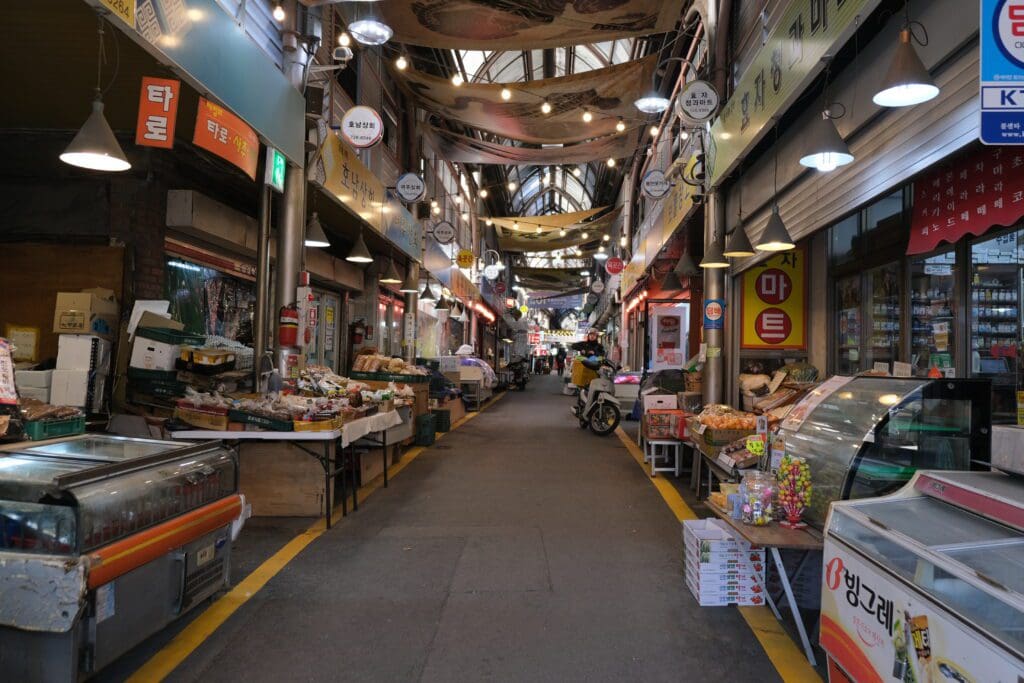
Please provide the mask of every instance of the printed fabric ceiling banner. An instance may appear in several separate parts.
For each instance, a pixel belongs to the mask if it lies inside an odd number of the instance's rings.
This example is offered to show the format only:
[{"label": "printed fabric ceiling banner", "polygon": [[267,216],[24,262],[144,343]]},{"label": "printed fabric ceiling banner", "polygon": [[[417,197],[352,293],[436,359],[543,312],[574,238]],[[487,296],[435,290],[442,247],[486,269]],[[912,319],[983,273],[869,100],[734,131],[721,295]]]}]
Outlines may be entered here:
[{"label": "printed fabric ceiling banner", "polygon": [[[641,59],[605,68],[562,77],[512,84],[490,83],[467,83],[457,88],[448,80],[420,72],[408,71],[403,78],[424,108],[446,119],[487,131],[499,136],[531,143],[572,143],[613,134],[619,117],[629,120],[637,115],[633,102],[650,90],[657,54]],[[579,117],[585,106],[595,115],[593,121],[584,125]],[[508,86],[513,93],[509,102],[502,99],[501,90]],[[551,113],[544,114],[540,107],[546,100],[552,107]]]},{"label": "printed fabric ceiling banner", "polygon": [[[535,227],[526,227],[521,224],[519,232],[505,226],[496,229],[500,250],[514,252],[537,252],[552,251],[589,244],[594,245],[600,243],[601,235],[613,225],[618,216],[620,209],[616,210],[591,222],[566,228],[568,235],[561,237],[559,230],[546,230],[542,228],[538,233]],[[584,228],[588,234],[587,238],[582,237]]]},{"label": "printed fabric ceiling banner", "polygon": [[522,227],[533,229],[537,227],[544,229],[556,229],[567,228],[572,225],[579,223],[605,210],[608,207],[600,207],[591,209],[569,213],[552,214],[540,216],[506,217],[491,217],[495,225],[511,229],[517,221]]},{"label": "printed fabric ceiling banner", "polygon": [[584,43],[596,43],[629,37],[672,31],[682,12],[683,0],[576,0],[572,2],[543,0],[518,0],[514,2],[500,2],[496,0],[390,0],[379,4],[378,9],[384,21],[393,29],[395,42],[445,49],[472,49],[493,51],[553,48]]},{"label": "printed fabric ceiling banner", "polygon": [[453,133],[434,127],[427,127],[426,137],[439,156],[451,162],[460,163],[525,166],[536,165],[561,165],[592,162],[609,158],[622,159],[631,156],[637,147],[635,129],[628,129],[624,133],[595,139],[590,141],[562,147],[532,148],[511,146],[488,142]]},{"label": "printed fabric ceiling banner", "polygon": [[513,272],[518,278],[518,284],[523,287],[554,292],[564,292],[568,290],[578,290],[581,278],[579,271],[574,269],[540,268],[526,268],[515,268]]}]

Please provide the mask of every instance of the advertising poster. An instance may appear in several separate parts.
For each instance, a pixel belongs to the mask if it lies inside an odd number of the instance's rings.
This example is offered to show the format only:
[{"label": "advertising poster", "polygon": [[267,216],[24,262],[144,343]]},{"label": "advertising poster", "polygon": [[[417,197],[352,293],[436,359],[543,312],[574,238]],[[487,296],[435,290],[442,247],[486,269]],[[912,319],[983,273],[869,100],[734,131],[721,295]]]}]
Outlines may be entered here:
[{"label": "advertising poster", "polygon": [[806,349],[807,300],[806,289],[806,251],[799,248],[794,250],[778,254],[755,266],[743,274],[741,306],[742,329],[741,349]]},{"label": "advertising poster", "polygon": [[824,571],[821,604],[821,645],[851,679],[860,683],[944,683],[951,680],[960,683],[1016,683],[1024,673],[996,646],[987,642],[932,603],[907,588],[839,543],[826,540],[824,554]]},{"label": "advertising poster", "polygon": [[668,305],[663,307],[653,303],[651,310],[651,327],[650,332],[651,350],[650,371],[681,368],[685,360],[688,327],[688,306]]}]

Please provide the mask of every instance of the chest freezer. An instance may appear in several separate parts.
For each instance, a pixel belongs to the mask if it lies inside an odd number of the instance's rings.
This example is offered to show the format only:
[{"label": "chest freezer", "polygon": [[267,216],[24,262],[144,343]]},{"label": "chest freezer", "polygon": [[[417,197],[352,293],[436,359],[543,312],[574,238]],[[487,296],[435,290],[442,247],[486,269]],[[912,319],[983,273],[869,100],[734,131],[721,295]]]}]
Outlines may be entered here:
[{"label": "chest freezer", "polygon": [[232,523],[241,518],[243,502],[237,491],[237,461],[234,453],[217,442],[199,445],[101,435],[83,435],[46,442],[17,444],[0,451],[0,670],[20,681],[73,681],[88,677],[204,599],[228,585]]},{"label": "chest freezer", "polygon": [[988,470],[991,457],[991,386],[987,380],[868,377],[832,377],[805,397],[781,424],[780,432],[787,454],[807,459],[813,485],[812,498],[803,519],[818,528],[823,528],[832,501],[875,497],[895,492],[905,485],[918,469]]},{"label": "chest freezer", "polygon": [[920,471],[899,493],[881,498],[834,503],[829,517],[824,544],[824,575],[822,583],[821,645],[829,655],[830,681],[902,681],[906,683],[1018,683],[1024,676],[1024,480],[999,472],[958,472]]}]

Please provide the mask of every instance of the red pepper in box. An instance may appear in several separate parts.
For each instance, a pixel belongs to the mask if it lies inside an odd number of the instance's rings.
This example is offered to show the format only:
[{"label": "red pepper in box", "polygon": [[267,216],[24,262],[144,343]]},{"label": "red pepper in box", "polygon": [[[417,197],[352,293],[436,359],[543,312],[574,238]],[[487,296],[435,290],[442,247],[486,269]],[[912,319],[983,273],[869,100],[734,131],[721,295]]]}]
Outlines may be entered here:
[{"label": "red pepper in box", "polygon": [[644,437],[649,440],[662,439],[680,439],[685,438],[685,411],[674,409],[650,409],[644,413]]}]

